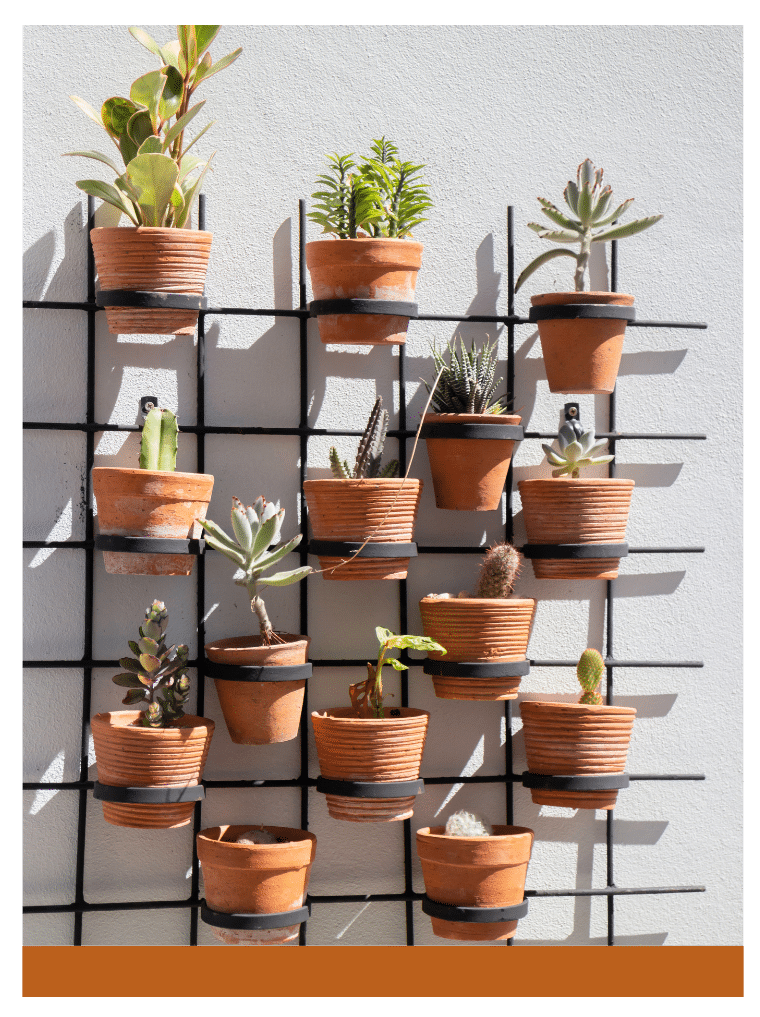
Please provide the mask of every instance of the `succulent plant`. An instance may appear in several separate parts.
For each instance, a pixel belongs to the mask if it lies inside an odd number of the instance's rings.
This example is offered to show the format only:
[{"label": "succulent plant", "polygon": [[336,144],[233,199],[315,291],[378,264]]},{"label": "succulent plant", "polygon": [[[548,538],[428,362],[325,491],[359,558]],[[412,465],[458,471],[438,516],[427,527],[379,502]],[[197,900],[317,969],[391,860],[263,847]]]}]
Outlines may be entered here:
[{"label": "succulent plant", "polygon": [[139,463],[140,469],[159,471],[175,471],[178,442],[178,425],[176,417],[171,411],[153,407],[146,416],[142,430]]},{"label": "succulent plant", "polygon": [[[125,657],[118,660],[124,671],[112,679],[115,684],[128,690],[122,702],[127,706],[147,702],[147,706],[140,723],[144,726],[157,728],[173,726],[184,714],[183,706],[189,695],[190,682],[187,673],[188,647],[184,644],[167,648],[165,644],[165,636],[168,620],[168,612],[163,602],[156,600],[145,611],[145,621],[139,629],[140,640],[136,641],[130,640],[129,645],[135,658]],[[158,696],[159,690],[165,690],[162,696]]]},{"label": "succulent plant", "polygon": [[[442,353],[433,345],[432,351],[436,372],[442,372],[432,396],[432,409],[436,413],[499,414],[506,412],[505,396],[494,397],[494,392],[504,379],[494,380],[496,365],[496,342],[485,343],[481,350],[476,350],[474,339],[468,353],[461,338],[455,336]],[[423,380],[428,392],[432,392],[430,385]],[[460,353],[456,349],[457,337],[460,344]],[[448,363],[444,358],[443,352],[449,354]]]},{"label": "succulent plant", "polygon": [[185,130],[201,110],[206,100],[191,106],[192,95],[201,83],[233,63],[243,50],[238,49],[214,63],[208,49],[222,26],[179,25],[176,39],[160,47],[142,28],[130,27],[131,35],[161,61],[161,67],[138,78],[131,86],[129,98],[114,96],[104,102],[99,114],[80,97],[70,96],[75,104],[99,126],[104,128],[118,149],[125,168],[121,168],[108,156],[96,151],[66,152],[67,156],[83,156],[104,163],[116,173],[114,184],[96,180],[79,180],[76,185],[83,191],[114,206],[137,226],[184,228],[214,154],[205,161],[188,152],[211,125],[207,125],[189,143],[185,143]]},{"label": "succulent plant", "polygon": [[507,599],[511,593],[521,565],[521,556],[515,547],[507,543],[499,543],[492,546],[484,557],[482,564],[475,596],[479,598],[494,599]]},{"label": "succulent plant", "polygon": [[493,832],[492,825],[475,814],[464,810],[460,810],[449,817],[445,825],[445,832],[446,836],[463,837],[491,836]]},{"label": "succulent plant", "polygon": [[238,835],[235,839],[235,843],[252,845],[261,844],[272,844],[278,842],[278,838],[269,831],[261,827],[254,827]]},{"label": "succulent plant", "polygon": [[517,280],[515,291],[519,290],[530,275],[547,262],[558,257],[569,257],[575,260],[575,291],[585,290],[585,279],[592,243],[603,242],[630,237],[648,228],[662,218],[661,214],[634,221],[593,234],[592,230],[610,225],[627,210],[634,200],[629,198],[607,215],[613,193],[609,185],[602,187],[603,169],[596,170],[592,162],[587,159],[578,166],[576,183],[569,180],[564,192],[565,200],[575,218],[568,217],[545,198],[538,198],[543,213],[555,224],[555,229],[535,222],[527,225],[542,238],[557,243],[580,243],[579,253],[563,248],[552,250],[540,255],[525,268]]},{"label": "succulent plant", "polygon": [[603,701],[598,689],[604,672],[604,661],[600,653],[595,649],[590,648],[585,650],[581,656],[577,666],[577,678],[584,692],[579,700],[581,704],[601,705]]},{"label": "succulent plant", "polygon": [[382,408],[382,397],[378,396],[371,412],[363,434],[360,440],[355,464],[353,470],[349,469],[347,461],[341,461],[335,447],[331,447],[329,453],[330,468],[335,479],[386,478],[392,478],[398,475],[399,467],[398,460],[392,460],[384,468],[381,461],[388,425],[388,411]]},{"label": "succulent plant", "polygon": [[594,465],[603,464],[614,460],[613,454],[599,456],[595,455],[607,444],[606,440],[596,443],[594,427],[584,430],[579,420],[569,420],[559,429],[558,437],[559,451],[554,450],[549,445],[542,443],[548,462],[557,468],[552,470],[552,477],[567,475],[577,478],[581,469]]},{"label": "succulent plant", "polygon": [[349,689],[352,706],[357,716],[364,717],[374,716],[379,719],[384,719],[382,676],[382,668],[387,662],[397,671],[409,670],[407,666],[395,658],[386,656],[393,649],[413,649],[423,651],[447,652],[445,648],[429,637],[412,635],[396,635],[389,630],[378,626],[375,631],[380,644],[377,664],[367,663],[368,676],[366,680],[351,685]]},{"label": "succulent plant", "polygon": [[223,529],[211,520],[199,520],[207,534],[207,542],[239,567],[232,580],[247,589],[252,610],[258,617],[261,637],[265,645],[284,642],[273,630],[264,602],[258,591],[260,586],[284,587],[299,581],[312,572],[310,565],[264,577],[264,572],[298,546],[303,536],[298,534],[288,542],[277,548],[285,512],[278,503],[272,503],[259,496],[253,506],[245,507],[237,497],[232,497],[231,521],[235,539],[228,536]]}]

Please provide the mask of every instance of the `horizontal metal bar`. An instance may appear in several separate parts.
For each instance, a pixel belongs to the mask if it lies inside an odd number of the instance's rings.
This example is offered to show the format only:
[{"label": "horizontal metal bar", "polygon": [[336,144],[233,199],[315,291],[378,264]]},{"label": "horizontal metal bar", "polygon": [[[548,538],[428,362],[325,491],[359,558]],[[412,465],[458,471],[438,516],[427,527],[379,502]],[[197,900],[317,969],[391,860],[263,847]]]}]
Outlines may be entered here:
[{"label": "horizontal metal bar", "polygon": [[309,311],[301,309],[279,309],[257,308],[207,307],[201,313],[206,316],[213,315],[256,316],[309,318]]},{"label": "horizontal metal bar", "polygon": [[601,888],[566,890],[525,890],[524,895],[532,897],[559,897],[563,896],[576,897],[637,895],[677,893],[705,892],[706,886],[687,886],[650,887],[646,888],[621,888],[612,886]]},{"label": "horizontal metal bar", "polygon": [[678,780],[706,780],[705,774],[674,774],[666,775],[644,774],[629,774],[629,780],[645,781]]},{"label": "horizontal metal bar", "polygon": [[[612,667],[674,667],[697,668],[705,666],[703,661],[633,661],[605,659],[605,666]],[[531,667],[577,667],[577,660],[536,660],[530,659]]]},{"label": "horizontal metal bar", "polygon": [[628,554],[645,553],[705,553],[705,547],[639,547],[637,548],[629,547]]},{"label": "horizontal metal bar", "polygon": [[707,323],[694,323],[646,320],[637,320],[629,323],[629,327],[645,327],[670,328],[708,329]]},{"label": "horizontal metal bar", "polygon": [[[120,666],[118,660],[88,659],[61,659],[57,660],[23,660],[23,667],[37,669],[71,667],[76,668],[107,668]],[[704,667],[704,661],[630,661],[607,659],[604,666],[613,667]],[[355,659],[311,659],[313,667],[366,667],[366,659],[359,658]],[[577,660],[532,660],[528,661],[532,666],[543,667],[577,667]],[[203,663],[196,658],[187,662],[187,667],[197,667]],[[411,658],[412,666],[422,666],[424,660]]]},{"label": "horizontal metal bar", "polygon": [[[708,435],[692,433],[651,433],[615,432],[601,432],[596,434],[596,439],[621,440],[706,440]],[[525,438],[533,438],[552,439],[557,437],[556,432],[533,432],[525,431]]]},{"label": "horizontal metal bar", "polygon": [[200,901],[194,901],[190,898],[177,900],[106,902],[87,902],[51,905],[27,905],[23,907],[23,914],[42,914],[79,912],[83,913],[92,912],[163,909],[200,907]]}]

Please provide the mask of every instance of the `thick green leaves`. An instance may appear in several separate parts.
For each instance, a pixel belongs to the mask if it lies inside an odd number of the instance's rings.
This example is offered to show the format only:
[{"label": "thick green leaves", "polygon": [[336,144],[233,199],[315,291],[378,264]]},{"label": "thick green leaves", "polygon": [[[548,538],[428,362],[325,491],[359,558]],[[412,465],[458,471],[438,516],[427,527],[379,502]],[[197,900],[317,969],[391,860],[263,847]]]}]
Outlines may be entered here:
[{"label": "thick green leaves", "polygon": [[537,269],[555,258],[565,256],[573,258],[577,264],[578,257],[574,252],[564,249],[557,249],[546,252],[535,259],[526,267],[520,275],[515,285],[515,292],[517,292],[524,283]]},{"label": "thick green leaves", "polygon": [[556,224],[573,233],[577,233],[580,240],[580,234],[584,231],[581,223],[571,219],[564,215],[552,203],[545,199],[539,197],[538,200],[542,207],[543,213]]},{"label": "thick green leaves", "polygon": [[128,673],[122,673],[113,677],[112,681],[119,686],[132,689],[142,688],[142,684],[136,674]]},{"label": "thick green leaves", "polygon": [[85,192],[112,205],[128,216],[135,225],[140,225],[134,207],[126,196],[115,187],[104,182],[96,180],[81,180],[76,182],[76,186]]},{"label": "thick green leaves", "polygon": [[155,55],[161,58],[161,50],[158,44],[152,38],[149,34],[139,27],[129,27],[130,34],[147,49]]},{"label": "thick green leaves", "polygon": [[184,76],[186,65],[185,59],[178,40],[172,40],[161,48],[160,55],[164,63],[175,68]]},{"label": "thick green leaves", "polygon": [[628,199],[617,207],[614,212],[609,215],[605,218],[595,222],[595,227],[600,227],[613,222],[621,216],[630,206],[633,203],[634,199]]},{"label": "thick green leaves", "polygon": [[218,33],[221,26],[215,25],[194,25],[197,50],[197,55],[202,56]]},{"label": "thick green leaves", "polygon": [[164,137],[163,146],[164,152],[168,149],[172,143],[184,130],[202,108],[206,100],[203,100],[195,105],[182,116],[175,123],[166,133]]},{"label": "thick green leaves", "polygon": [[160,139],[154,135],[152,135],[144,141],[139,148],[139,154],[147,154],[152,153],[161,154],[162,150],[162,147]]},{"label": "thick green leaves", "polygon": [[191,25],[177,25],[177,32],[179,43],[186,62],[186,66],[191,68],[195,66],[198,54],[195,30],[195,26]]},{"label": "thick green leaves", "polygon": [[141,667],[138,661],[127,657],[119,659],[119,665],[126,671],[136,674],[140,673]]},{"label": "thick green leaves", "polygon": [[157,672],[160,669],[161,663],[159,659],[153,655],[148,653],[141,653],[139,660],[140,664],[143,670],[149,673]]},{"label": "thick green leaves", "polygon": [[105,155],[96,151],[75,151],[73,152],[62,153],[66,156],[80,156],[99,161],[109,166],[118,175],[122,172],[111,159]]},{"label": "thick green leaves", "polygon": [[304,578],[312,572],[311,566],[306,566],[289,571],[277,573],[273,576],[257,578],[257,582],[261,585],[278,586],[287,586],[299,581]]},{"label": "thick green leaves", "polygon": [[84,113],[100,127],[103,127],[103,122],[96,112],[91,106],[78,96],[71,95],[70,98]]},{"label": "thick green leaves", "polygon": [[661,214],[633,221],[625,225],[619,226],[592,237],[593,242],[605,242],[610,240],[627,238],[643,231],[660,220],[663,216]]},{"label": "thick green leaves", "polygon": [[200,192],[203,181],[208,170],[212,159],[215,153],[212,153],[202,171],[195,181],[188,188],[188,180],[182,180],[181,185],[185,201],[184,208],[175,217],[174,225],[178,228],[183,228],[188,220],[195,199]]},{"label": "thick green leaves", "polygon": [[118,141],[127,128],[127,124],[138,108],[134,101],[122,97],[116,96],[110,98],[104,102],[101,111],[101,121],[106,130],[114,139]]},{"label": "thick green leaves", "polygon": [[408,667],[395,658],[390,658],[386,661],[396,670],[399,671],[408,670]]},{"label": "thick green leaves", "polygon": [[178,174],[177,166],[169,157],[159,154],[139,155],[131,161],[127,169],[128,178],[140,195],[140,204],[145,226],[162,226],[166,215]]},{"label": "thick green leaves", "polygon": [[159,106],[166,81],[165,77],[161,70],[155,70],[147,73],[134,81],[130,90],[130,97],[135,104],[148,109],[154,134],[158,129],[159,123]]},{"label": "thick green leaves", "polygon": [[213,64],[201,75],[201,71],[205,66],[205,56],[199,67],[195,79],[195,85],[199,84],[201,80],[205,80],[229,66],[239,57],[242,52],[242,47],[241,47]]},{"label": "thick green leaves", "polygon": [[556,243],[580,242],[582,238],[580,234],[569,231],[559,231],[543,230],[539,235],[542,239],[546,239]]},{"label": "thick green leaves", "polygon": [[245,511],[244,506],[233,503],[231,515],[231,520],[234,533],[240,546],[246,553],[251,550],[253,543],[253,533],[252,528]]},{"label": "thick green leaves", "polygon": [[170,65],[165,68],[165,82],[159,103],[158,112],[162,121],[167,121],[178,112],[181,105],[184,93],[184,84],[183,77],[177,68]]}]

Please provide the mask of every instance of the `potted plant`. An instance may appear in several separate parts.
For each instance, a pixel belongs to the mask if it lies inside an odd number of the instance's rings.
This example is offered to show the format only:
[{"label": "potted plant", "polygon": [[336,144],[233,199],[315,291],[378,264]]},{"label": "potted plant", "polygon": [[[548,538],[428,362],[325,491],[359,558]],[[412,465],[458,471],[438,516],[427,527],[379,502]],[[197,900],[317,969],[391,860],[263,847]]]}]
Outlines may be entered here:
[{"label": "potted plant", "polygon": [[474,941],[506,940],[513,937],[517,928],[517,919],[485,921],[481,912],[486,909],[511,908],[523,904],[525,880],[534,837],[533,831],[525,827],[500,825],[493,826],[474,814],[462,810],[449,817],[445,825],[421,829],[416,832],[417,851],[421,862],[427,900],[424,905],[430,912],[451,913],[446,909],[429,908],[429,901],[462,909],[461,920],[439,917],[431,913],[432,928],[436,936],[448,939]]},{"label": "potted plant", "polygon": [[113,467],[93,467],[92,483],[97,505],[99,532],[98,545],[103,547],[105,570],[112,574],[153,575],[191,575],[194,562],[194,554],[150,552],[151,543],[158,540],[186,541],[199,538],[202,533],[198,520],[204,517],[212,494],[214,479],[213,475],[176,472],[178,429],[176,416],[169,410],[152,407],[146,416],[142,430],[138,469]]},{"label": "potted plant", "polygon": [[[584,691],[578,703],[523,701],[520,705],[528,769],[526,776],[540,774],[564,777],[614,774],[622,776],[636,712],[636,708],[604,705],[598,689],[604,669],[604,661],[596,649],[587,649],[581,656],[577,668],[577,677]],[[608,810],[614,808],[618,792],[614,788],[583,790],[530,786],[534,804],[575,808]]]},{"label": "potted plant", "polygon": [[549,579],[613,579],[617,577],[620,557],[626,554],[625,533],[634,481],[621,478],[580,478],[579,471],[590,466],[610,462],[613,455],[597,456],[607,441],[596,443],[593,426],[585,431],[578,419],[571,419],[561,427],[558,436],[558,451],[543,445],[548,460],[554,467],[551,479],[529,479],[518,482],[528,540],[521,552],[531,558],[535,577]]},{"label": "potted plant", "polygon": [[457,355],[455,338],[447,347],[448,363],[434,345],[433,350],[436,372],[442,372],[432,395],[433,412],[425,414],[421,434],[426,440],[437,508],[491,512],[499,507],[515,443],[522,439],[521,416],[507,414],[503,396],[495,397],[495,391],[503,379],[494,380],[496,365],[495,342],[476,350],[474,339],[468,354],[460,337],[460,351]]},{"label": "potted plant", "polygon": [[[420,479],[398,478],[398,463],[395,459],[383,467],[382,455],[388,423],[388,412],[382,408],[382,398],[378,396],[360,442],[353,471],[339,456],[335,447],[330,449],[330,462],[333,478],[304,481],[304,493],[307,503],[312,532],[310,552],[318,555],[325,579],[349,580],[406,578],[410,556],[416,553],[416,546],[411,542],[423,484]],[[399,545],[396,555],[393,544]]]},{"label": "potted plant", "polygon": [[189,228],[190,214],[214,154],[204,161],[190,151],[211,123],[188,142],[185,132],[206,102],[190,103],[200,84],[232,63],[243,52],[240,48],[214,63],[208,50],[221,26],[179,25],[176,39],[160,47],[143,29],[130,27],[131,35],[161,61],[161,68],[140,76],[131,86],[129,98],[114,95],[103,103],[100,115],[80,97],[71,96],[76,105],[108,134],[118,150],[123,169],[108,156],[96,151],[74,151],[65,155],[84,156],[108,165],[117,176],[112,184],[93,179],[76,181],[78,188],[112,206],[135,225],[128,228],[102,227],[92,230],[91,235],[101,292],[99,300],[105,305],[110,333],[192,335],[198,318],[213,234]]},{"label": "potted plant", "polygon": [[247,827],[243,825],[224,825],[201,830],[196,838],[198,858],[201,864],[205,894],[205,906],[200,913],[204,920],[213,923],[213,933],[221,942],[230,945],[272,945],[291,942],[298,937],[300,922],[288,926],[248,929],[221,925],[223,914],[238,916],[270,915],[299,910],[305,903],[311,867],[316,853],[316,838],[314,834],[300,829],[270,826]]},{"label": "potted plant", "polygon": [[[413,635],[395,635],[389,630],[377,626],[376,634],[380,644],[377,664],[367,663],[368,679],[350,686],[351,706],[311,712],[321,777],[316,789],[325,791],[329,814],[334,818],[357,822],[390,822],[412,817],[415,794],[422,790],[408,785],[417,783],[429,718],[428,711],[406,707],[391,708],[387,717],[383,704],[382,667],[388,662],[395,670],[407,670],[407,666],[388,654],[393,649],[410,649],[445,652],[444,648],[432,639]],[[383,785],[390,785],[396,793],[391,797],[375,797],[383,792]]]},{"label": "potted plant", "polygon": [[[521,675],[527,673],[526,654],[536,608],[535,599],[514,598],[510,597],[520,566],[520,554],[511,544],[501,543],[491,547],[484,557],[475,594],[471,597],[466,591],[454,597],[450,593],[428,594],[419,603],[424,634],[447,647],[446,660],[442,662],[442,654],[432,651],[424,669],[432,675],[436,696],[446,699],[481,700],[516,699]],[[509,667],[515,663],[524,663],[526,667]]]},{"label": "potted plant", "polygon": [[[409,238],[417,225],[427,220],[421,214],[433,206],[419,173],[425,166],[399,161],[397,146],[383,137],[372,142],[372,155],[356,165],[351,154],[329,156],[330,172],[317,178],[321,189],[311,196],[317,200],[308,217],[334,238],[306,243],[306,261],[311,278],[314,301],[310,310],[317,315],[320,338],[323,343],[370,345],[404,343],[410,315],[415,315],[414,292],[423,246]],[[389,301],[399,306],[383,306]]]},{"label": "potted plant", "polygon": [[555,243],[580,244],[578,253],[563,247],[545,252],[529,264],[520,275],[515,286],[516,292],[535,270],[556,257],[569,257],[576,261],[575,291],[537,294],[531,298],[532,306],[529,321],[537,322],[550,392],[610,394],[614,389],[620,362],[626,322],[635,318],[632,294],[585,290],[585,277],[592,244],[627,238],[645,230],[662,218],[660,214],[606,229],[624,214],[634,200],[629,198],[610,213],[612,192],[609,185],[602,187],[603,169],[595,170],[593,162],[587,159],[578,166],[576,183],[569,180],[563,196],[573,216],[563,213],[545,198],[538,198],[542,211],[554,225],[549,228],[536,222],[527,225],[541,237]]},{"label": "potted plant", "polygon": [[[199,786],[215,725],[212,720],[183,713],[191,685],[187,673],[188,647],[183,644],[167,648],[165,641],[168,613],[164,603],[155,600],[145,613],[145,621],[139,629],[139,641],[128,641],[134,657],[122,657],[119,662],[124,671],[113,678],[115,684],[127,690],[123,703],[129,706],[148,704],[146,708],[97,714],[90,719],[98,774],[95,796],[101,798],[105,821],[115,826],[145,829],[167,829],[186,825],[192,820],[194,801],[204,796]],[[138,788],[167,789],[153,797],[165,803],[138,803],[141,794],[131,791]],[[183,790],[194,787],[201,792],[189,797]],[[114,793],[113,788],[131,790]]]},{"label": "potted plant", "polygon": [[207,671],[213,676],[224,718],[232,741],[237,744],[268,744],[291,740],[297,735],[303,703],[310,640],[307,636],[274,631],[259,589],[266,586],[283,587],[299,581],[312,571],[310,565],[265,576],[269,569],[297,547],[302,538],[300,534],[278,547],[285,510],[259,496],[253,506],[246,507],[233,496],[231,517],[234,539],[212,520],[201,520],[209,545],[219,551],[237,566],[233,581],[247,590],[251,609],[259,621],[259,636],[246,635],[216,640],[206,644]]}]

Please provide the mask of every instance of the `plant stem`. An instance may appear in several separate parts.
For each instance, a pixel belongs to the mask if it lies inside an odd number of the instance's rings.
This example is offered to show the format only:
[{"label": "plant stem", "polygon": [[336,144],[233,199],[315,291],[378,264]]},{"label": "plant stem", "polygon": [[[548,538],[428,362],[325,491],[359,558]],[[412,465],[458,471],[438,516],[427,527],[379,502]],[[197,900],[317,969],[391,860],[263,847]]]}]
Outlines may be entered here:
[{"label": "plant stem", "polygon": [[580,252],[577,256],[577,265],[575,273],[575,291],[580,292],[585,290],[585,276],[590,254],[592,238],[591,230],[589,229],[584,232],[581,242]]}]

